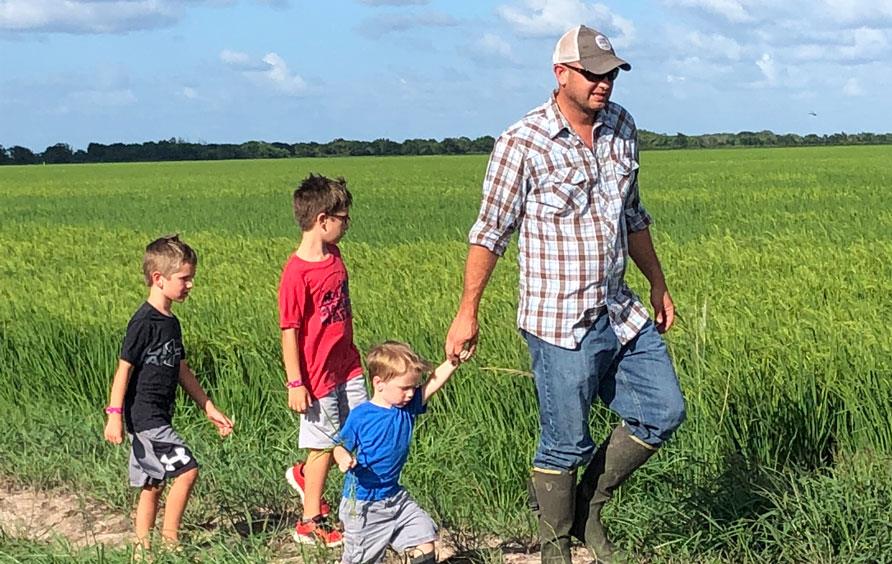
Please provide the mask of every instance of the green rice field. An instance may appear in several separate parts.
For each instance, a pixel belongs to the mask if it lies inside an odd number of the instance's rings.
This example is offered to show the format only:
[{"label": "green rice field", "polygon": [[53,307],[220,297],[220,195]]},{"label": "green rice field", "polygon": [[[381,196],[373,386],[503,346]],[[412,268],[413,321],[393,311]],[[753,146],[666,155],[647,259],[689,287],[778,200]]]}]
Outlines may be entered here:
[{"label": "green rice field", "polygon": [[[351,227],[341,246],[349,271],[357,344],[361,351],[384,339],[404,339],[431,360],[442,360],[444,339],[460,296],[467,232],[477,212],[486,156],[453,156],[0,167],[0,414],[0,475],[26,487],[69,490],[115,514],[129,515],[136,495],[127,483],[128,447],[108,445],[102,437],[108,390],[126,323],[145,296],[140,263],[144,245],[159,235],[178,231],[200,254],[195,289],[187,302],[176,306],[190,363],[216,403],[237,421],[234,435],[222,442],[195,406],[181,398],[174,423],[203,463],[202,476],[185,518],[185,554],[206,562],[268,562],[294,550],[287,536],[300,507],[282,475],[296,458],[297,418],[287,408],[277,322],[276,292],[281,266],[300,238],[289,209],[292,188],[311,171],[346,178],[354,199]],[[641,199],[655,219],[653,234],[680,316],[667,338],[688,404],[688,419],[671,442],[621,490],[604,517],[617,542],[643,562],[892,562],[892,146],[649,152],[641,154]],[[517,294],[516,246],[512,245],[483,296],[479,353],[430,404],[429,414],[420,420],[403,483],[474,561],[501,561],[493,538],[528,548],[536,538],[523,487],[538,434],[536,401],[526,348],[515,328]],[[128,550],[25,541],[0,532],[0,561],[126,561]],[[596,437],[606,436],[616,419],[600,406],[590,422]],[[328,497],[337,498],[341,477],[335,469],[329,483]],[[646,297],[646,281],[634,270],[629,283]],[[308,560],[338,557],[314,554]]]}]

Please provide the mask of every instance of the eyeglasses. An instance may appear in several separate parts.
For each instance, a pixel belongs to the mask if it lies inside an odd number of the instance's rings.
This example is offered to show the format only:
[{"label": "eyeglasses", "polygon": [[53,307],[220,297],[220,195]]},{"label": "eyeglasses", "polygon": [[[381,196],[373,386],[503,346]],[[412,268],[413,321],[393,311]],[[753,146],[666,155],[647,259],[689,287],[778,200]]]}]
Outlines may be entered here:
[{"label": "eyeglasses", "polygon": [[593,83],[607,80],[612,82],[616,80],[620,71],[620,67],[617,67],[605,74],[597,74],[581,68],[567,65],[563,65],[564,67],[572,70],[580,74],[588,81]]},{"label": "eyeglasses", "polygon": [[350,215],[348,214],[327,214],[328,217],[337,218],[342,222],[347,225],[350,221]]}]

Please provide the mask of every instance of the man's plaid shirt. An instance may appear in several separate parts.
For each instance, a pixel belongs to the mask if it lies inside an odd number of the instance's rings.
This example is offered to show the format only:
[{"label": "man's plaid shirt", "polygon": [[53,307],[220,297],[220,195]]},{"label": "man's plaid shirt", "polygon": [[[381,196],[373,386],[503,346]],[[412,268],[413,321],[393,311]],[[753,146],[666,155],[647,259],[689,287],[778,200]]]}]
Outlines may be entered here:
[{"label": "man's plaid shirt", "polygon": [[469,234],[469,243],[485,247],[501,257],[514,231],[519,228],[519,264],[520,270],[518,326],[543,340],[565,348],[576,348],[594,319],[606,309],[614,332],[623,344],[631,340],[645,324],[649,315],[637,296],[626,286],[624,275],[628,258],[627,232],[645,229],[652,221],[639,200],[637,177],[638,163],[637,130],[630,114],[612,101],[596,115],[594,150],[589,149],[572,129],[553,98],[529,113],[496,140],[483,185],[483,198],[479,215]]}]

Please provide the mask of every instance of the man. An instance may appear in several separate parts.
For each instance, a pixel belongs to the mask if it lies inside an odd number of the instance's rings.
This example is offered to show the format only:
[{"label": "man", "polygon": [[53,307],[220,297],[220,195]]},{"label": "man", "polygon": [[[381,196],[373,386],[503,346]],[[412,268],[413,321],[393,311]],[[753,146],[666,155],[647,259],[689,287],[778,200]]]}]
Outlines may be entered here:
[{"label": "man", "polygon": [[[462,301],[447,337],[446,354],[454,360],[463,348],[475,349],[478,333],[477,315],[480,299],[498,258],[503,254],[514,231],[519,231],[519,298],[518,325],[530,349],[539,403],[541,435],[533,463],[532,485],[538,505],[543,564],[570,562],[570,535],[582,539],[599,563],[623,562],[625,557],[611,545],[601,521],[601,510],[614,491],[668,439],[684,419],[684,401],[661,334],[672,327],[675,309],[648,229],[651,219],[639,201],[637,131],[629,113],[609,100],[620,69],[630,71],[631,65],[617,57],[607,37],[594,29],[579,25],[560,37],[552,59],[557,88],[550,100],[513,125],[496,140],[485,177],[481,210],[470,234]],[[596,395],[623,420],[597,450],[588,429],[589,412]],[[629,256],[650,282],[655,324],[623,279]],[[577,486],[577,468],[588,465]]]}]

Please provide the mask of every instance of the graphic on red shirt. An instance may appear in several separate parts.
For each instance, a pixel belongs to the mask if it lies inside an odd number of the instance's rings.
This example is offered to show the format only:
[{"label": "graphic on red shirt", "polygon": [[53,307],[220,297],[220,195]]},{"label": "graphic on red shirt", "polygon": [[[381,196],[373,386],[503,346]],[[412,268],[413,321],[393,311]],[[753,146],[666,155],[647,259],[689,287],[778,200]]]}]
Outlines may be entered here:
[{"label": "graphic on red shirt", "polygon": [[348,283],[345,278],[338,288],[326,291],[321,299],[320,310],[321,323],[323,326],[337,322],[346,321],[352,318],[352,312],[348,288]]}]

